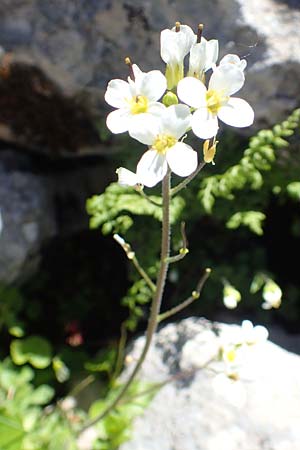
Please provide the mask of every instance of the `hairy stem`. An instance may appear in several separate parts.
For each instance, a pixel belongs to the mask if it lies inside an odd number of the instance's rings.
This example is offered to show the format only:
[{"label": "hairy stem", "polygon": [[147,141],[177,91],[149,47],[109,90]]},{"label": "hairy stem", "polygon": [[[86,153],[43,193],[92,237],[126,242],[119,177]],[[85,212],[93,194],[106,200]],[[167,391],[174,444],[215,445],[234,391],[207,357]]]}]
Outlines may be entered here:
[{"label": "hairy stem", "polygon": [[109,414],[119,403],[128,390],[140,369],[145,359],[151,344],[153,336],[157,327],[158,319],[168,268],[168,260],[170,249],[170,172],[169,169],[162,183],[163,210],[162,229],[161,254],[160,261],[160,267],[157,280],[156,290],[153,296],[147,330],[146,333],[146,340],[141,354],[134,368],[125,384],[123,386],[119,393],[109,406],[100,414],[93,419],[87,422],[80,432],[81,433],[101,420]]},{"label": "hairy stem", "polygon": [[211,268],[207,268],[202,276],[199,281],[196,288],[192,293],[190,297],[189,297],[184,301],[178,305],[167,311],[163,313],[158,316],[158,322],[160,322],[170,317],[179,312],[188,306],[200,297],[202,289],[205,283],[211,272]]},{"label": "hairy stem", "polygon": [[186,187],[197,175],[202,169],[205,166],[206,162],[205,161],[201,161],[195,171],[193,172],[186,178],[180,183],[178,185],[171,189],[171,196],[172,196],[176,195],[179,191]]}]

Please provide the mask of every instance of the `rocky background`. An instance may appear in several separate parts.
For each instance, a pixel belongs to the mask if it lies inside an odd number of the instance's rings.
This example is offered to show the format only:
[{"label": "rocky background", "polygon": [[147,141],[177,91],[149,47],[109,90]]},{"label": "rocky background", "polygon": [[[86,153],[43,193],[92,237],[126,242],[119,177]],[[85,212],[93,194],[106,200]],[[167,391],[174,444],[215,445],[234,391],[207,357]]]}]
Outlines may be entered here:
[{"label": "rocky background", "polygon": [[[127,76],[127,69],[123,61],[128,55],[144,69],[163,68],[159,53],[159,37],[161,29],[172,26],[177,19],[194,27],[200,22],[205,23],[205,37],[218,38],[223,53],[233,52],[248,59],[247,82],[242,95],[255,107],[256,123],[248,132],[273,124],[284,118],[300,102],[300,33],[299,29],[300,13],[298,1],[252,0],[187,1],[147,0],[48,0],[1,0],[0,5],[0,44],[2,48],[0,74],[0,201],[3,223],[0,251],[0,282],[11,282],[27,276],[36,266],[42,244],[63,232],[65,236],[87,228],[88,224],[84,206],[85,197],[100,192],[114,176],[111,160],[117,149],[118,139],[107,138],[104,124],[107,108],[103,101],[103,93],[110,78]],[[91,162],[82,155],[99,155]],[[66,219],[62,222],[58,219],[62,215]],[[73,163],[80,156],[80,163]]]}]

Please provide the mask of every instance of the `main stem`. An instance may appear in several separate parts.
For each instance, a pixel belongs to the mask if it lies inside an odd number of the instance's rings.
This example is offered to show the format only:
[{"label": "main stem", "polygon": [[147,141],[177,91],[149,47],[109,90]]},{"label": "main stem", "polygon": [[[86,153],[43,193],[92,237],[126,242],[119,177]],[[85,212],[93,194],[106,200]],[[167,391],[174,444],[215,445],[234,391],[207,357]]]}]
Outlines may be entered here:
[{"label": "main stem", "polygon": [[160,310],[165,284],[169,264],[168,261],[170,250],[170,172],[169,169],[162,182],[163,211],[162,224],[162,237],[161,246],[160,267],[157,280],[156,290],[153,296],[146,334],[146,339],[143,350],[131,374],[119,393],[112,403],[100,414],[92,420],[87,423],[80,431],[80,434],[85,430],[104,418],[108,414],[116,407],[132,383],[140,369],[145,359],[151,344],[153,336],[156,330],[158,322],[158,317]]}]

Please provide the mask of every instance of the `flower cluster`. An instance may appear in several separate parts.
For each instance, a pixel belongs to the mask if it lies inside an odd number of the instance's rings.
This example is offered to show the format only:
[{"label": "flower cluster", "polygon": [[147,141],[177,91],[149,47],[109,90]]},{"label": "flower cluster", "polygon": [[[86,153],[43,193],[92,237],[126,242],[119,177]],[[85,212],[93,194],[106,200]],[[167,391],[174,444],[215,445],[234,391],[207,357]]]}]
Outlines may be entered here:
[{"label": "flower cluster", "polygon": [[[153,70],[147,73],[142,72],[136,64],[132,64],[128,57],[125,61],[129,65],[130,75],[127,81],[116,79],[109,82],[105,95],[105,101],[116,109],[107,116],[107,125],[112,133],[128,132],[131,137],[148,146],[148,150],[142,156],[134,173],[124,168],[118,168],[119,184],[134,186],[140,184],[151,188],[163,179],[169,169],[181,178],[191,175],[198,168],[198,156],[196,151],[183,141],[190,130],[198,137],[205,140],[203,148],[205,162],[212,162],[216,149],[216,136],[219,128],[218,120],[235,127],[246,127],[253,123],[254,113],[250,105],[244,100],[231,96],[242,88],[245,80],[244,71],[247,62],[232,54],[223,57],[217,66],[219,49],[217,40],[206,40],[202,35],[203,26],[199,25],[197,34],[188,26],[177,23],[173,29],[161,31],[161,58],[166,64],[165,76],[159,70]],[[189,53],[187,76],[184,76],[184,61]],[[206,80],[208,71],[212,72],[207,84]]]}]

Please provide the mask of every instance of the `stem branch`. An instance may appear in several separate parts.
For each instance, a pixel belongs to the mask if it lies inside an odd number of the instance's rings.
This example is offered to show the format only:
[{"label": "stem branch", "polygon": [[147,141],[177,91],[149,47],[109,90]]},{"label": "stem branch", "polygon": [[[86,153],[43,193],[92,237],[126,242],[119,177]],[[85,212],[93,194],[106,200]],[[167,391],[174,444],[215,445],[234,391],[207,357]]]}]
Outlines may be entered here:
[{"label": "stem branch", "polygon": [[211,268],[207,268],[197,284],[196,288],[192,293],[190,297],[189,297],[184,301],[178,305],[163,313],[158,316],[158,321],[159,323],[164,320],[172,316],[185,308],[200,297],[201,292],[204,285],[211,272]]},{"label": "stem branch", "polygon": [[146,335],[146,339],[143,350],[135,366],[128,379],[116,397],[108,407],[101,413],[93,419],[87,422],[84,427],[82,427],[79,434],[80,434],[88,428],[92,426],[105,417],[117,406],[132,383],[141,367],[145,359],[151,344],[153,336],[156,330],[158,322],[158,318],[168,269],[168,259],[170,248],[170,171],[169,169],[162,183],[163,209],[162,232],[160,267],[157,280],[156,289],[153,297]]}]

